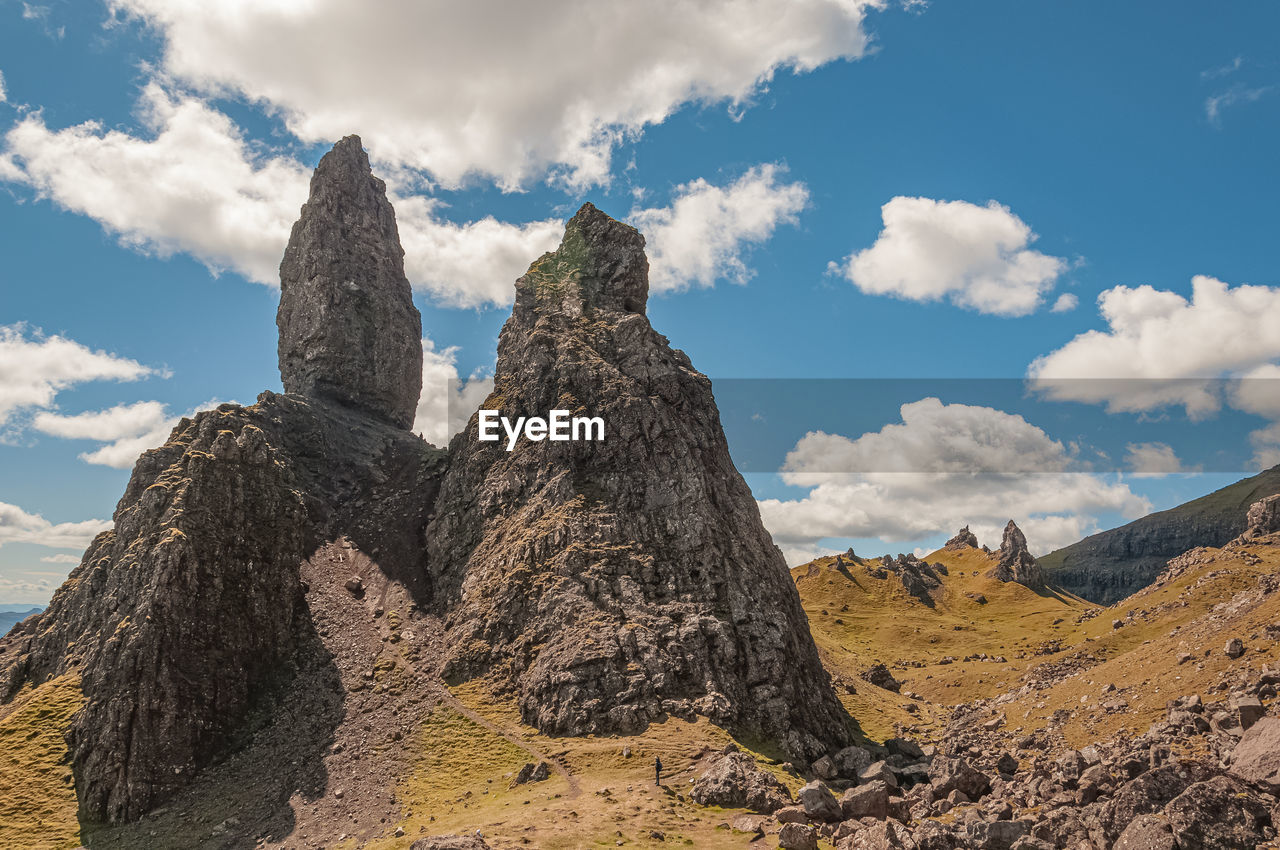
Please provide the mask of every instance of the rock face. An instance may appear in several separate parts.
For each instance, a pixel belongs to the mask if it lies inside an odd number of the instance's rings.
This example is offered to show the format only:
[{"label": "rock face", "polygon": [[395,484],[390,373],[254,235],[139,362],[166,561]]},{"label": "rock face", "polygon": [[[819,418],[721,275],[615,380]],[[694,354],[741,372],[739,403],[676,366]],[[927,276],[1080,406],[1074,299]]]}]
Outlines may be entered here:
[{"label": "rock face", "polygon": [[480,442],[476,416],[451,444],[449,469],[429,534],[429,561],[448,602],[446,676],[456,681],[485,675],[498,690],[515,694],[525,721],[550,734],[629,733],[666,716],[706,715],[716,722],[776,738],[795,758],[811,758],[848,741],[846,717],[823,670],[785,562],[762,525],[756,504],[729,456],[709,380],[652,328],[645,315],[648,267],[641,234],[587,204],[572,218],[557,251],[542,256],[516,284],[516,305],[500,336],[494,391],[482,406],[513,420],[559,409],[605,421],[603,442],[519,440],[510,452],[503,442]]},{"label": "rock face", "polygon": [[1029,552],[1025,536],[1011,519],[1004,530],[999,556],[999,564],[988,574],[992,577],[1004,582],[1014,581],[1030,587],[1036,587],[1044,585],[1044,576],[1034,557]]},{"label": "rock face", "polygon": [[690,798],[700,805],[714,805],[729,808],[744,807],[754,811],[769,814],[791,803],[791,796],[786,786],[772,774],[758,765],[752,755],[739,751],[728,751],[715,756],[690,790]]},{"label": "rock face", "polygon": [[1242,536],[1243,540],[1250,540],[1272,534],[1280,531],[1280,493],[1255,502],[1251,505],[1246,516],[1246,530]]},{"label": "rock face", "polygon": [[952,538],[945,543],[943,548],[950,551],[962,550],[966,548],[979,548],[979,542],[976,536],[970,531],[969,526],[966,525]]},{"label": "rock face", "polygon": [[931,592],[941,586],[941,580],[939,576],[947,574],[947,568],[941,564],[931,565],[913,554],[899,554],[895,559],[887,555],[881,557],[881,564],[884,571],[895,574],[901,581],[905,590],[912,596],[930,607],[936,605]]},{"label": "rock face", "polygon": [[[254,709],[291,680],[301,660],[313,661],[320,648],[304,599],[299,567],[321,544],[345,537],[427,603],[421,540],[442,470],[443,454],[407,432],[422,368],[417,322],[399,266],[394,220],[356,140],[347,139],[325,158],[312,183],[312,197],[295,232],[286,258],[280,370],[296,395],[263,394],[254,406],[224,405],[180,422],[165,445],[142,454],[114,514],[114,528],[98,536],[39,620],[0,641],[0,700],[9,700],[23,685],[78,671],[86,702],[67,733],[81,819],[90,822],[130,821],[170,796],[244,733]],[[366,381],[373,395],[341,394],[348,381]],[[374,331],[383,320],[394,326],[386,339]],[[412,328],[413,347],[402,344]],[[409,362],[392,362],[397,351]]]},{"label": "rock face", "polygon": [[281,298],[277,316],[280,373],[286,392],[348,404],[406,429],[412,425],[422,383],[421,321],[405,274],[395,215],[385,193],[385,184],[373,174],[358,136],[347,136],[322,158],[312,178],[310,196],[292,230],[281,266]]},{"label": "rock face", "polygon": [[1037,559],[1048,580],[1088,600],[1106,605],[1119,601],[1153,582],[1169,560],[1197,547],[1220,547],[1245,532],[1248,524],[1247,515],[1252,505],[1266,497],[1280,493],[1280,465],[1180,506],[1146,516],[1120,527],[1094,535]]}]

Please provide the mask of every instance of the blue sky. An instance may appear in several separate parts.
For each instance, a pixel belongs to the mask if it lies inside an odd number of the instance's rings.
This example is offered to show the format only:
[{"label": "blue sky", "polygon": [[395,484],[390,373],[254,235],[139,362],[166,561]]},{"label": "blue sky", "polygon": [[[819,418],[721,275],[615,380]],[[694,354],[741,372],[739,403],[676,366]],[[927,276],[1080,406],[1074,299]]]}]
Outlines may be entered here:
[{"label": "blue sky", "polygon": [[[514,280],[584,199],[641,226],[649,239],[656,292],[648,309],[654,325],[716,381],[732,448],[762,504],[765,521],[791,559],[851,543],[861,552],[930,548],[968,520],[986,541],[1012,515],[1041,551],[1154,508],[1168,507],[1280,460],[1280,404],[1269,388],[1280,375],[1280,249],[1274,236],[1280,118],[1280,9],[1271,3],[887,3],[714,0],[641,15],[624,3],[552,2],[515,16],[499,4],[303,3],[292,16],[263,17],[275,4],[116,0],[108,4],[0,2],[0,223],[6,257],[0,275],[0,602],[44,602],[123,491],[131,458],[182,414],[217,400],[251,401],[262,389],[276,390],[273,269],[311,168],[336,136],[359,132],[395,198],[430,353],[420,430],[443,436],[481,395]],[[477,376],[468,393],[444,382]],[[927,379],[875,388],[878,379]],[[1205,386],[1160,381],[1217,378]]]}]

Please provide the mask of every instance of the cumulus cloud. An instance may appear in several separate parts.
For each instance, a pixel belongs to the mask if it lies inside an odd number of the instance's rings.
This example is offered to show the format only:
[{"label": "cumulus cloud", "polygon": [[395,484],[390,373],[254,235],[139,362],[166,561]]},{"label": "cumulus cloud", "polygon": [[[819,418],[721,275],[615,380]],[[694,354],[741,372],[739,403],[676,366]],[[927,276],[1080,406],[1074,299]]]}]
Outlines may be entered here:
[{"label": "cumulus cloud", "polygon": [[101,380],[134,381],[153,375],[156,371],[133,360],[100,351],[94,351],[79,343],[58,335],[46,336],[21,324],[0,327],[0,426],[7,423],[21,410],[50,408],[59,392],[82,383]]},{"label": "cumulus cloud", "polygon": [[423,339],[423,388],[417,408],[413,430],[423,435],[428,442],[440,446],[446,445],[452,436],[465,427],[470,417],[493,390],[493,377],[477,373],[464,380],[460,380],[456,363],[458,347],[454,346],[437,351],[431,339]]},{"label": "cumulus cloud", "polygon": [[1074,451],[1018,415],[983,406],[944,403],[933,396],[900,406],[901,423],[888,423],[880,431],[866,433],[855,439],[819,431],[807,433],[788,454],[784,466],[789,483],[804,485],[821,483],[826,473],[1002,473],[1067,471],[1075,464]]},{"label": "cumulus cloud", "polygon": [[0,546],[10,543],[28,543],[51,548],[85,549],[96,534],[113,526],[110,521],[94,519],[77,522],[52,523],[39,514],[28,513],[16,505],[0,502]]},{"label": "cumulus cloud", "polygon": [[1280,357],[1280,288],[1244,285],[1233,287],[1205,275],[1193,277],[1191,298],[1145,285],[1136,287],[1118,286],[1098,295],[1099,312],[1109,327],[1080,334],[1057,350],[1036,359],[1027,370],[1033,387],[1053,399],[1106,404],[1111,411],[1139,412],[1167,406],[1182,406],[1191,418],[1204,418],[1222,406],[1219,377],[1239,376]]},{"label": "cumulus cloud", "polygon": [[1116,513],[1132,518],[1150,511],[1150,504],[1117,479],[1079,471],[1073,451],[1018,415],[986,407],[944,403],[928,397],[901,407],[902,420],[854,439],[818,432],[806,435],[789,454],[782,473],[786,483],[811,489],[803,498],[761,500],[760,507],[764,522],[782,549],[797,558],[815,549],[823,538],[877,538],[886,542],[901,542],[948,534],[966,524],[991,545],[998,545],[1001,528],[1012,517],[1023,528],[1034,552],[1044,553],[1097,531],[1099,514]]},{"label": "cumulus cloud", "polygon": [[1135,474],[1140,476],[1161,477],[1169,474],[1192,471],[1186,468],[1171,446],[1159,442],[1127,443],[1125,458],[1125,465]]},{"label": "cumulus cloud", "polygon": [[1051,308],[1051,312],[1058,313],[1070,312],[1078,306],[1079,301],[1077,296],[1073,293],[1062,293],[1056,300]]},{"label": "cumulus cloud", "polygon": [[3,73],[0,73],[0,103],[7,103],[7,92],[3,75]]},{"label": "cumulus cloud", "polygon": [[424,170],[444,185],[458,185],[471,173],[492,178],[505,188],[516,188],[550,173],[576,187],[608,182],[614,147],[689,103],[747,104],[781,69],[804,73],[834,60],[859,58],[867,49],[864,15],[883,0],[656,0],[649,2],[562,0],[516,4],[493,0],[456,4],[377,0],[356,4],[335,0],[311,0],[305,4],[235,0],[214,4],[191,0],[110,0],[117,16],[137,16],[155,29],[164,40],[162,70],[168,76],[205,93],[237,94],[277,111],[292,132],[306,142],[328,141],[358,130],[378,160]]},{"label": "cumulus cloud", "polygon": [[771,163],[752,168],[726,188],[713,185],[701,178],[678,187],[670,207],[633,209],[629,221],[645,234],[649,248],[651,289],[655,292],[676,291],[695,286],[712,286],[718,278],[744,284],[752,275],[742,256],[751,245],[767,241],[780,224],[794,224],[810,196],[803,182],[780,183],[781,168]]},{"label": "cumulus cloud", "polygon": [[[106,444],[95,450],[82,453],[78,456],[87,463],[125,469],[130,468],[144,451],[164,444],[180,417],[170,415],[165,405],[155,401],[145,401],[132,404],[123,404],[104,410],[65,415],[47,411],[37,414],[31,422],[33,429],[49,435],[66,439],[90,440]],[[221,402],[211,400],[197,409],[210,409]]]},{"label": "cumulus cloud", "polygon": [[927,198],[898,196],[881,207],[883,228],[873,245],[848,257],[843,264],[831,263],[831,270],[842,274],[865,293],[925,302],[947,299],[958,306],[993,315],[1018,316],[1032,313],[1068,266],[1064,260],[1029,249],[1036,237],[1031,228],[1004,206],[992,200],[985,207],[962,201],[940,201]]},{"label": "cumulus cloud", "polygon": [[67,210],[92,217],[127,246],[163,257],[179,252],[190,254],[215,272],[230,269],[260,283],[274,283],[287,234],[307,193],[309,171],[290,158],[258,156],[228,117],[195,98],[169,94],[153,82],[142,93],[138,114],[152,137],[146,138],[104,128],[95,120],[60,130],[50,130],[39,112],[27,116],[5,135],[4,172]]},{"label": "cumulus cloud", "polygon": [[514,283],[538,256],[557,247],[564,225],[560,220],[548,219],[521,224],[502,223],[490,216],[464,224],[454,224],[437,216],[438,201],[427,196],[393,198],[405,255],[406,273],[417,289],[431,294],[439,303],[457,307],[477,307],[509,304],[514,298]]}]

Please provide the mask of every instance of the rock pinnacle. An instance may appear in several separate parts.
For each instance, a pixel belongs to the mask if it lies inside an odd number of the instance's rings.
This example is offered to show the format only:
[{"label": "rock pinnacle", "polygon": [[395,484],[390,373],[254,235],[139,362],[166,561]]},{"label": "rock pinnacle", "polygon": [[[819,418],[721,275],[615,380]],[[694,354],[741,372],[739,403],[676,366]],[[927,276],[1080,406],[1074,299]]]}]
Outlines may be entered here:
[{"label": "rock pinnacle", "polygon": [[279,365],[285,391],[355,407],[399,426],[410,428],[421,389],[421,322],[405,273],[395,217],[382,180],[374,176],[358,136],[347,136],[320,160],[310,183],[310,196],[295,224],[281,264],[281,299],[277,316]]}]

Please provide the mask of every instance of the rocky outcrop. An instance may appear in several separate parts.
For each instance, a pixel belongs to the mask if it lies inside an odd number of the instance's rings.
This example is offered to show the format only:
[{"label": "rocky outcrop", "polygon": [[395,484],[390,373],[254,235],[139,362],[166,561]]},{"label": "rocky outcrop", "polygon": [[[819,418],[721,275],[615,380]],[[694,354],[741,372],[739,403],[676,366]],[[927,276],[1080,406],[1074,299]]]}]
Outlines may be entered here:
[{"label": "rocky outcrop", "polygon": [[732,748],[715,755],[690,789],[690,799],[701,805],[713,805],[728,808],[747,808],[757,812],[769,814],[791,803],[791,796],[785,784],[759,765],[751,755]]},{"label": "rocky outcrop", "polygon": [[1246,516],[1246,528],[1240,539],[1246,541],[1257,539],[1280,531],[1280,493],[1255,502],[1251,505]]},{"label": "rocky outcrop", "polygon": [[281,297],[277,316],[279,364],[285,392],[348,404],[406,429],[412,425],[422,382],[421,320],[405,274],[394,211],[386,197],[384,182],[374,176],[358,136],[347,136],[322,158],[311,180],[310,196],[294,226],[280,267]]},{"label": "rocky outcrop", "polygon": [[459,835],[452,835],[448,836],[436,836],[415,840],[409,850],[489,850],[490,846],[478,835],[467,836]]},{"label": "rocky outcrop", "polygon": [[1116,602],[1151,584],[1164,569],[1168,560],[1197,547],[1220,547],[1247,531],[1247,513],[1256,502],[1280,492],[1280,465],[1180,506],[1146,516],[1118,528],[1096,534],[1037,559],[1048,580],[1088,600],[1106,605]]},{"label": "rocky outcrop", "polygon": [[[421,561],[422,537],[440,477],[444,454],[406,431],[421,370],[416,315],[403,282],[393,216],[356,140],[347,139],[323,159],[283,266],[281,369],[292,395],[265,393],[250,407],[228,404],[180,421],[165,445],[142,454],[114,514],[114,528],[98,536],[44,613],[0,642],[0,699],[8,700],[24,685],[76,671],[86,700],[67,734],[81,819],[88,822],[132,820],[170,796],[248,732],[254,710],[291,681],[301,661],[324,663],[304,598],[300,567],[321,545],[344,537],[426,604],[430,595]],[[384,320],[392,325],[385,340],[377,330]],[[412,351],[400,339],[412,331]],[[370,395],[355,391],[368,380]]]},{"label": "rocky outcrop", "polygon": [[99,535],[36,624],[0,643],[0,663],[7,696],[27,682],[36,683],[78,669],[87,702],[68,735],[81,814],[86,820],[115,822],[135,818],[182,787],[225,746],[258,701],[290,679],[299,654],[314,643],[305,610],[298,566],[321,542],[346,534],[412,583],[413,550],[427,518],[418,493],[434,491],[441,454],[407,432],[339,408],[316,406],[303,399],[266,393],[253,407],[225,405],[179,423],[166,445],[142,454],[115,513],[115,528]]},{"label": "rocky outcrop", "polygon": [[543,416],[555,409],[604,420],[603,442],[519,439],[510,452],[503,443],[479,441],[477,417],[452,441],[448,472],[429,534],[429,557],[437,583],[449,595],[446,675],[455,681],[484,676],[497,690],[515,695],[524,720],[548,734],[631,733],[662,717],[704,715],[723,725],[775,738],[794,758],[811,758],[848,741],[846,717],[823,670],[785,562],[761,523],[756,502],[731,461],[708,379],[651,327],[645,315],[648,267],[641,234],[587,204],[570,220],[559,248],[537,260],[517,283],[515,309],[500,334],[494,391],[482,406],[508,417]]},{"label": "rocky outcrop", "polygon": [[979,548],[979,542],[975,534],[971,532],[969,526],[966,525],[954,536],[945,543],[943,549],[951,551],[959,551],[968,548]]},{"label": "rocky outcrop", "polygon": [[1044,576],[1036,560],[1029,552],[1025,536],[1012,519],[1004,530],[1001,547],[998,551],[999,563],[987,574],[991,577],[1003,582],[1017,582],[1030,587],[1038,587],[1044,585]]},{"label": "rocky outcrop", "polygon": [[880,563],[884,571],[896,575],[901,581],[905,590],[912,596],[930,607],[934,606],[935,602],[931,592],[941,586],[940,575],[947,575],[947,568],[941,564],[930,564],[912,554],[900,554],[895,558],[886,555],[882,557]]}]

